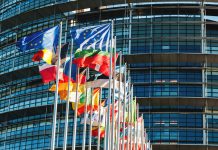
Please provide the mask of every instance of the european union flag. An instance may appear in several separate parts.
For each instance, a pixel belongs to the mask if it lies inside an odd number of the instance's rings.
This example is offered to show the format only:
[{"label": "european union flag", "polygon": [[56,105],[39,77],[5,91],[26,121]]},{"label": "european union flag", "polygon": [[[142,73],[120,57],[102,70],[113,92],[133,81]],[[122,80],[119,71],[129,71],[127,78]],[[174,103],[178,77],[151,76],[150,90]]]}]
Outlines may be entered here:
[{"label": "european union flag", "polygon": [[21,38],[17,41],[16,46],[17,46],[19,51],[23,52],[27,51],[31,49],[37,49],[39,50],[46,49],[51,51],[57,47],[59,38],[60,27],[59,25],[54,27],[45,29],[41,31],[36,32],[32,34]]},{"label": "european union flag", "polygon": [[77,47],[82,50],[87,49],[105,50],[107,51],[110,47],[111,31],[111,24],[105,24],[101,25],[91,26],[81,28],[75,27],[74,26],[71,30],[71,35],[74,41],[75,41],[76,47]]}]

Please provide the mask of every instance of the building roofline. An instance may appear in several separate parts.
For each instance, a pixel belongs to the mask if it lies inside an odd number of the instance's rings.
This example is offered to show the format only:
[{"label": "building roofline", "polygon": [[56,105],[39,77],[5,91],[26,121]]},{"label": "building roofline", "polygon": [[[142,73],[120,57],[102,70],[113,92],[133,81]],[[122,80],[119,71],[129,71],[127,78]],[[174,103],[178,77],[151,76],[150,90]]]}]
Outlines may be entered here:
[{"label": "building roofline", "polygon": [[[72,1],[64,3],[59,3],[52,5],[46,6],[20,13],[20,14],[11,17],[2,21],[1,22],[2,29],[8,29],[27,22],[39,19],[45,17],[49,16],[54,15],[54,11],[57,14],[73,11],[80,9],[90,8],[93,9],[97,8],[100,6],[106,6],[110,5],[123,4],[123,0],[103,0],[101,4],[99,0],[80,0],[78,1]],[[165,11],[163,12],[168,12],[168,9],[172,11],[174,10],[176,14],[177,13],[178,13],[177,9],[180,7],[180,9],[185,9],[186,11],[188,10],[192,12],[195,11],[194,8],[198,9],[201,7],[193,6],[184,6],[185,4],[175,7],[161,6],[155,7],[155,5],[151,6],[159,11],[157,11],[159,13]],[[216,15],[218,14],[218,10],[216,6],[208,6],[207,9],[207,15]],[[128,1],[131,3],[135,3],[146,2],[142,0],[141,0],[132,0]],[[141,11],[142,9],[146,9],[146,8],[150,10],[150,7],[146,6],[142,8],[141,7],[137,8],[137,7],[134,9],[138,9]],[[218,2],[218,0],[209,0],[206,2]],[[160,0],[153,0],[153,2],[163,2]],[[185,3],[185,1],[190,2],[189,0],[183,0]],[[161,8],[163,8],[163,11],[161,11],[160,12]],[[104,11],[102,8],[101,13]],[[201,0],[197,1],[201,2]],[[87,3],[89,4],[87,7]],[[153,11],[153,13],[157,12]],[[146,1],[148,2],[150,2],[151,1]],[[187,4],[187,5],[191,5],[189,4]],[[169,0],[172,1],[174,0]]]}]

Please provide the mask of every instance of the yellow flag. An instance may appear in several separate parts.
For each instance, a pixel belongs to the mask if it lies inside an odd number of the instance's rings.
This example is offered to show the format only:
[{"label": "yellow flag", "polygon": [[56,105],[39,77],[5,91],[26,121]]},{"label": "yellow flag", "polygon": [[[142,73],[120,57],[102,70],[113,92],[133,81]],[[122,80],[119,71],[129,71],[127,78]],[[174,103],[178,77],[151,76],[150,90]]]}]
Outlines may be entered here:
[{"label": "yellow flag", "polygon": [[[68,83],[66,82],[62,82],[64,83],[59,83],[58,90],[59,91],[68,91]],[[70,92],[76,92],[76,85],[77,87],[76,83],[74,83],[70,82]],[[83,93],[85,92],[85,85],[83,84],[79,84],[78,87],[78,92]],[[50,87],[49,91],[55,91],[56,87],[56,84],[53,84],[51,88]]]}]

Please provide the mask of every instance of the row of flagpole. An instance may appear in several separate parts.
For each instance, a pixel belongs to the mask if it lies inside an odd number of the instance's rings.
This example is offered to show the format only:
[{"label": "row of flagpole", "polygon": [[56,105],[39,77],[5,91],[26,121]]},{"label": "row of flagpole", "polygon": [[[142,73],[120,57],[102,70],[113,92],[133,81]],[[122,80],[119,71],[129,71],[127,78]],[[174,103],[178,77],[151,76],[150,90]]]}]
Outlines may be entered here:
[{"label": "row of flagpole", "polygon": [[[106,125],[106,130],[104,142],[104,149],[107,150],[115,149],[118,150],[126,150],[124,142],[125,144],[125,138],[126,130],[128,136],[127,143],[130,143],[130,149],[127,145],[127,150],[131,150],[132,148],[132,140],[136,141],[135,148],[137,150],[138,141],[136,138],[138,135],[138,122],[136,121],[135,129],[136,137],[132,138],[132,112],[132,108],[130,104],[130,100],[133,99],[133,93],[127,95],[126,86],[130,91],[128,92],[133,92],[133,88],[129,82],[129,86],[126,82],[127,78],[127,72],[125,64],[124,79],[124,86],[123,107],[121,112],[119,109],[121,105],[121,92],[119,92],[118,97],[118,119],[115,124],[114,111],[115,113],[115,81],[116,75],[115,71],[116,63],[115,61],[113,66],[112,57],[116,55],[116,36],[114,39],[113,32],[113,20],[112,22],[111,41],[111,45],[112,49],[110,52],[110,70],[109,83],[108,96],[107,117],[105,125]],[[79,71],[79,66],[77,70],[76,94],[75,103],[74,120],[72,140],[72,150],[75,150],[76,146],[77,125],[77,121],[78,97],[78,89],[79,83],[78,79]],[[64,131],[63,150],[67,149],[68,126],[69,114],[70,82],[70,78],[68,78],[68,86],[66,106],[65,123]],[[52,136],[51,141],[51,149],[53,150],[55,149],[56,129],[57,108],[58,96],[58,86],[56,86],[55,94],[54,108],[53,117]],[[85,150],[86,144],[86,128],[87,124],[86,120],[87,108],[87,103],[88,99],[87,88],[86,90],[85,109],[83,131],[82,150]],[[62,21],[60,24],[59,47],[59,53],[58,57],[57,72],[59,72],[60,63],[61,44],[62,28]],[[119,56],[119,91],[121,88],[121,74],[122,58],[122,54],[120,51]],[[73,44],[73,38],[71,42],[70,53],[70,68],[68,76],[70,77],[72,72],[71,68],[72,64]],[[90,124],[89,122],[90,127],[89,134],[89,150],[91,150],[92,137],[92,118],[90,118]],[[97,149],[100,150],[100,128],[101,120],[99,119],[98,129],[97,144]],[[129,103],[127,110],[128,110],[128,119],[131,123],[127,123],[127,130],[125,124],[126,112],[125,114],[126,108],[126,98]],[[120,141],[120,120],[122,123],[122,141]],[[58,85],[59,81],[59,73],[56,73],[56,85]],[[99,109],[98,107],[99,115],[100,119],[101,105],[101,101],[99,101]],[[110,117],[111,103],[112,105],[112,122],[110,121]],[[92,117],[92,107],[90,111],[90,117]],[[86,76],[88,77],[89,71],[87,70]],[[120,119],[121,113],[122,112],[122,122]],[[102,88],[100,91],[100,95],[102,95]],[[141,137],[141,145],[143,145],[142,141],[143,141]],[[138,112],[137,114],[137,120],[139,117]],[[91,99],[91,108],[92,106],[92,97]],[[115,137],[118,139],[114,142]],[[138,111],[138,104],[137,106],[137,113]],[[115,131],[115,125],[117,129]],[[141,147],[144,149],[144,146]],[[140,135],[143,136],[145,135]]]},{"label": "row of flagpole", "polygon": [[[76,149],[77,124],[78,116],[78,108],[81,103],[84,103],[84,114],[82,146],[82,150],[86,149],[86,139],[87,123],[89,126],[88,150],[92,150],[92,133],[95,116],[92,115],[97,111],[98,112],[97,137],[97,150],[104,146],[104,150],[132,150],[133,146],[135,150],[139,149],[138,146],[139,138],[141,142],[141,150],[144,150],[145,142],[145,137],[143,121],[142,117],[139,117],[139,107],[136,103],[136,98],[134,101],[133,92],[133,87],[131,83],[130,73],[127,69],[127,65],[124,63],[124,69],[122,69],[122,52],[119,52],[119,62],[117,64],[116,38],[113,33],[114,31],[114,20],[110,24],[106,24],[103,26],[88,28],[82,30],[78,29],[71,32],[76,34],[72,36],[69,54],[70,54],[69,69],[66,75],[68,76],[67,81],[62,81],[67,84],[67,99],[63,98],[66,102],[65,120],[63,144],[63,150],[67,150],[68,133],[70,102],[72,93],[71,89],[73,85],[75,88],[75,95],[73,104],[74,108],[73,124],[72,141],[72,150]],[[94,86],[100,88],[98,92],[98,109],[95,108],[94,95],[95,90],[93,86],[88,87],[88,83],[90,76],[89,65],[86,66],[85,83],[81,83],[79,78],[80,72],[80,67],[77,63],[76,76],[75,81],[71,80],[73,60],[74,38],[78,38],[83,31],[90,32],[91,36],[87,39],[83,37],[84,42],[79,41],[83,46],[89,42],[86,41],[98,36],[102,31],[103,39],[98,46],[102,48],[102,43],[106,41],[106,47],[110,47],[110,53],[107,51],[105,55],[107,58],[109,53],[109,60],[105,59],[103,61],[108,61],[105,70],[109,71],[109,73],[102,73],[107,79],[108,83],[107,87],[103,87],[102,85]],[[53,115],[52,133],[51,140],[51,150],[55,149],[56,136],[56,129],[58,101],[60,75],[62,56],[62,21],[59,26],[45,30],[45,32],[37,32],[30,36],[22,38],[19,42],[18,45],[22,51],[28,50],[34,48],[46,49],[48,47],[42,47],[48,45],[42,45],[42,40],[50,40],[50,38],[56,39],[56,35],[58,32],[58,45],[54,39],[52,45],[54,50],[54,45],[58,46],[55,57],[57,56],[57,62],[55,82],[56,82]],[[106,100],[107,105],[103,107],[101,102],[102,94],[102,88],[107,88],[108,92],[108,96]],[[101,143],[101,128],[104,127],[104,142],[102,147]],[[85,93],[85,98],[83,102],[80,102],[80,93]],[[88,51],[89,46],[80,50],[77,54],[82,56],[81,50],[83,51]],[[85,84],[85,90],[79,92],[81,84]],[[117,78],[116,65],[119,64],[119,77]],[[33,60],[37,61],[40,53],[37,52]],[[101,48],[100,50],[91,52],[92,55],[100,51],[101,56],[103,53]],[[50,61],[42,58],[48,65],[53,58]],[[119,80],[119,85],[117,90],[117,79]],[[108,42],[109,36],[110,34],[110,46]],[[101,112],[103,112],[103,121],[101,120],[102,116]],[[52,53],[48,49],[47,54]],[[96,68],[100,64],[94,64]],[[99,55],[99,58],[103,59],[104,58]],[[74,55],[74,61],[75,59],[76,51]],[[87,121],[90,114],[89,122]],[[90,46],[94,46],[92,42]],[[118,97],[114,96],[118,93]],[[96,123],[94,128],[96,131]],[[104,41],[105,37],[108,39]],[[92,95],[89,95],[90,91]],[[101,72],[97,69],[95,70]]]}]

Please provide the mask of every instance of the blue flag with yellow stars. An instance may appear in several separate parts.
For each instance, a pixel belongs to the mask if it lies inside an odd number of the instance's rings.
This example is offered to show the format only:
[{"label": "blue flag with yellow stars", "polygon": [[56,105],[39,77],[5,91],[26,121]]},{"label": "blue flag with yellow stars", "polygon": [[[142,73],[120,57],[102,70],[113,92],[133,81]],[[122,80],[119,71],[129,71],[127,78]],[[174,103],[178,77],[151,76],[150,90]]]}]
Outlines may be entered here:
[{"label": "blue flag with yellow stars", "polygon": [[93,49],[100,50],[108,51],[110,47],[111,31],[111,24],[101,24],[103,25],[90,26],[81,28],[75,27],[74,26],[71,30],[71,35],[76,45],[76,47],[80,49],[81,50]]},{"label": "blue flag with yellow stars", "polygon": [[19,51],[24,52],[33,49],[43,50],[44,49],[52,51],[55,50],[58,44],[60,28],[60,26],[59,25],[54,27],[45,29],[34,33],[32,34],[21,38],[17,41],[16,46],[17,46]]}]

